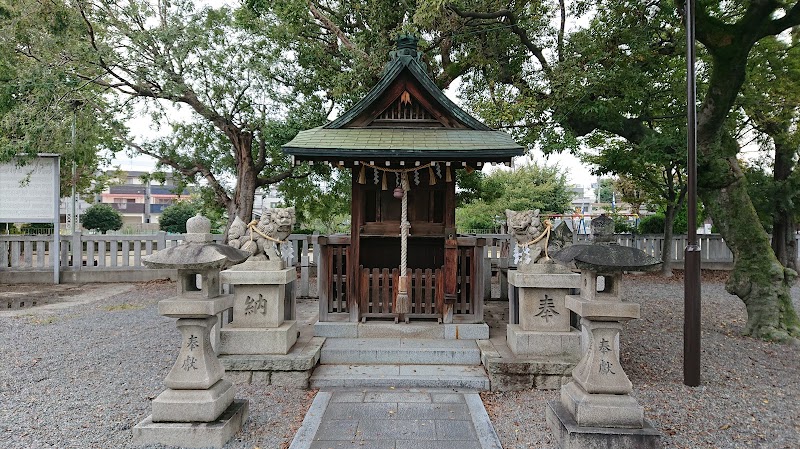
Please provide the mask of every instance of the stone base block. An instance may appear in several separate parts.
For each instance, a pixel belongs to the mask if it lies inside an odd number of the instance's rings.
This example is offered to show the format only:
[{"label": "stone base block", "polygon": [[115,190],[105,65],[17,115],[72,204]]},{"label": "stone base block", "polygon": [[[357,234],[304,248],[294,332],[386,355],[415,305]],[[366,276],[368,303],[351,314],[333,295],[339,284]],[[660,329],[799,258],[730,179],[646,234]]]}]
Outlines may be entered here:
[{"label": "stone base block", "polygon": [[358,338],[411,338],[434,339],[444,339],[444,326],[436,323],[412,322],[408,324],[403,323],[397,324],[390,322],[373,321],[365,323],[359,323],[358,330]]},{"label": "stone base block", "polygon": [[485,323],[477,323],[475,324],[444,324],[444,339],[472,339],[476,340],[481,339],[489,339],[489,326]]},{"label": "stone base block", "polygon": [[227,270],[220,272],[220,280],[224,283],[236,285],[284,285],[293,282],[297,277],[295,268],[276,268],[277,264],[271,264],[267,261],[247,261],[247,262],[237,265]]},{"label": "stone base block", "polygon": [[546,410],[546,421],[560,448],[565,449],[656,449],[662,447],[661,435],[645,420],[644,425],[641,429],[633,429],[578,426],[574,419],[559,401],[549,401]]},{"label": "stone base block", "polygon": [[624,321],[640,318],[640,304],[633,302],[613,300],[588,300],[579,296],[567,295],[565,298],[565,304],[567,309],[571,310],[583,318],[598,321]]},{"label": "stone base block", "polygon": [[176,318],[205,318],[216,314],[233,306],[233,295],[218,296],[213,298],[203,298],[198,292],[191,292],[183,296],[171,298],[159,301],[158,306],[158,310],[160,315]]},{"label": "stone base block", "polygon": [[317,321],[314,325],[314,336],[317,337],[342,338],[358,338],[358,329],[359,323],[353,322],[323,322]]},{"label": "stone base block", "polygon": [[222,355],[218,357],[225,370],[226,374],[235,371],[308,371],[313,369],[319,361],[321,353],[321,348],[326,338],[314,337],[304,344],[296,343],[287,354],[244,354]]},{"label": "stone base block", "polygon": [[343,322],[318,322],[314,326],[314,335],[318,337],[341,338],[414,338],[439,339],[489,339],[489,327],[486,323],[466,324],[413,323],[405,324],[396,324],[388,322],[369,322],[365,323]]},{"label": "stone base block", "polygon": [[509,284],[518,287],[545,288],[581,288],[581,278],[579,274],[574,273],[570,270],[560,265],[554,264],[547,265],[540,265],[536,267],[538,272],[527,272],[516,270],[509,270],[508,275]]},{"label": "stone base block", "polygon": [[282,325],[276,328],[261,329],[251,328],[224,328],[220,330],[220,337],[219,354],[287,354],[297,340],[298,333],[296,321],[285,321]]},{"label": "stone base block", "polygon": [[158,444],[191,448],[204,448],[208,447],[221,448],[241,429],[249,414],[249,401],[237,399],[213,422],[191,423],[157,423],[152,421],[152,416],[147,417],[133,428],[133,445],[137,446],[152,445]]},{"label": "stone base block", "polygon": [[574,382],[563,386],[561,392],[561,404],[568,411],[579,426],[586,427],[631,428],[642,428],[644,424],[644,416],[643,407],[632,397],[628,395],[600,394],[589,394]]},{"label": "stone base block", "polygon": [[565,357],[571,360],[580,358],[581,354],[581,332],[575,329],[565,332],[527,331],[522,330],[521,325],[509,324],[507,327],[507,344],[510,350],[517,356]]},{"label": "stone base block", "polygon": [[167,389],[152,401],[152,413],[151,418],[153,422],[213,422],[230,406],[234,399],[234,391],[231,382],[223,379],[217,382],[210,388],[206,390],[181,390]]}]

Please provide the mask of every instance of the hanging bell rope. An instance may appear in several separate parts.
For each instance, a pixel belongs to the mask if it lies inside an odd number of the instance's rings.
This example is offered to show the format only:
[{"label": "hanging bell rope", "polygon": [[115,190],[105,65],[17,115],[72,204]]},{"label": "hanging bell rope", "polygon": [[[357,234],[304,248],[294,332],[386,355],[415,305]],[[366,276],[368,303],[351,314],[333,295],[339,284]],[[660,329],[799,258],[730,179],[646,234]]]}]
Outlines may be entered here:
[{"label": "hanging bell rope", "polygon": [[398,282],[398,292],[395,307],[395,313],[399,315],[404,315],[411,312],[410,301],[408,293],[407,258],[407,250],[408,231],[410,224],[408,221],[408,193],[410,189],[407,172],[402,172],[402,179],[401,181],[403,192],[401,203],[401,221],[400,225],[401,235],[401,247],[400,274]]}]

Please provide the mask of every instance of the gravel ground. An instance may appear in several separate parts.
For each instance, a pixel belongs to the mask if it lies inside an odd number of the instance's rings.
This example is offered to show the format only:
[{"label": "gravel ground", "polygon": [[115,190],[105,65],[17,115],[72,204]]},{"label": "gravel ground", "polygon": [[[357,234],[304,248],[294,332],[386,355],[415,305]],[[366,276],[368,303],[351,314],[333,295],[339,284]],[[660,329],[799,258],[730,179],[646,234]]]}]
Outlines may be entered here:
[{"label": "gravel ground", "polygon": [[[85,295],[73,295],[57,304],[32,309],[0,313],[0,448],[73,448],[77,449],[96,448],[110,449],[131,447],[131,428],[150,413],[150,401],[164,389],[162,381],[176,359],[180,337],[172,319],[158,316],[156,306],[157,301],[174,295],[175,283],[154,282],[142,284],[85,285]],[[274,448],[287,447],[313,398],[313,392],[253,384],[236,386],[236,397],[250,399],[250,418],[243,431],[225,447],[232,449]],[[39,290],[36,286],[18,285],[16,291]]]},{"label": "gravel ground", "polygon": [[[800,448],[800,347],[769,343],[741,336],[746,320],[745,306],[738,298],[725,292],[723,276],[705,273],[702,289],[702,386],[694,388],[683,386],[683,278],[664,279],[654,275],[627,277],[624,295],[630,300],[642,303],[642,318],[629,323],[621,337],[622,364],[634,385],[633,394],[645,408],[645,416],[664,436],[664,447],[672,448]],[[484,402],[505,448],[556,448],[545,423],[545,403],[559,397],[557,391],[483,394]],[[796,286],[791,290],[795,308],[800,311],[800,289]]]},{"label": "gravel ground", "polygon": [[[56,304],[14,312],[0,312],[0,439],[0,448],[130,448],[131,428],[150,413],[150,401],[164,389],[162,381],[177,356],[179,336],[173,320],[157,315],[156,301],[174,295],[174,283],[86,285],[82,295],[70,288],[69,297]],[[665,435],[665,447],[698,448],[800,448],[800,348],[786,345],[771,344],[740,336],[746,317],[742,302],[725,292],[720,277],[705,278],[703,286],[703,387],[693,388],[682,386],[682,283],[681,279],[665,280],[655,276],[639,276],[626,283],[628,299],[642,303],[642,319],[630,322],[622,336],[623,365],[634,384],[634,394],[645,407],[646,418]],[[315,393],[271,386],[238,384],[236,397],[250,399],[250,418],[243,431],[225,446],[229,449],[287,448]],[[483,394],[484,401],[505,448],[555,448],[544,420],[545,402],[559,397],[556,391]],[[796,308],[800,311],[800,287],[792,289]],[[12,286],[15,291],[35,290],[34,286]]]}]

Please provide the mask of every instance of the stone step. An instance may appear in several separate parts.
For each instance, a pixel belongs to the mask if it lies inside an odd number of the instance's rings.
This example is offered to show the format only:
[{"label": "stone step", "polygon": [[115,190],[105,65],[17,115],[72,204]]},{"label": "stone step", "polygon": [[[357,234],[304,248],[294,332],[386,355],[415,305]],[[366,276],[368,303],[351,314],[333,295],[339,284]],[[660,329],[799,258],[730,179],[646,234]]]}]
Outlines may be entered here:
[{"label": "stone step", "polygon": [[443,365],[481,365],[480,352],[475,340],[451,340],[396,338],[327,338],[322,348],[320,364],[384,364]]},{"label": "stone step", "polygon": [[489,380],[482,366],[436,365],[401,365],[397,364],[371,365],[354,365],[319,365],[315,370],[310,379],[310,388],[353,387],[357,388],[366,387],[427,388],[448,388],[478,390],[482,391],[490,389]]}]

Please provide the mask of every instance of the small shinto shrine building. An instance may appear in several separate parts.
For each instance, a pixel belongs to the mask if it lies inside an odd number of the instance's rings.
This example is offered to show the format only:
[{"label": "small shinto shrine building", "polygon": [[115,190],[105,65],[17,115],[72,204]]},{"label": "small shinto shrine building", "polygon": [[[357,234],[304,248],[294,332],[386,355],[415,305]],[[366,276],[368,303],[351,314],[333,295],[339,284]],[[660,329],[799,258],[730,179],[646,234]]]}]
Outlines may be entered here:
[{"label": "small shinto shrine building", "polygon": [[318,263],[320,282],[320,321],[357,321],[375,318],[402,320],[431,319],[446,323],[483,323],[482,238],[457,235],[455,221],[456,191],[456,170],[479,170],[485,163],[506,163],[525,152],[507,133],[490,128],[464,111],[446,97],[428,76],[414,36],[401,35],[380,80],[361,101],[335,120],[323,126],[303,131],[282,148],[295,162],[326,163],[352,171],[351,233],[320,237],[321,259]]}]

